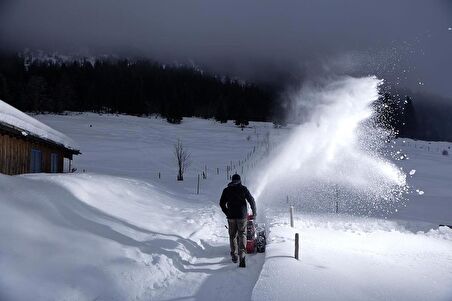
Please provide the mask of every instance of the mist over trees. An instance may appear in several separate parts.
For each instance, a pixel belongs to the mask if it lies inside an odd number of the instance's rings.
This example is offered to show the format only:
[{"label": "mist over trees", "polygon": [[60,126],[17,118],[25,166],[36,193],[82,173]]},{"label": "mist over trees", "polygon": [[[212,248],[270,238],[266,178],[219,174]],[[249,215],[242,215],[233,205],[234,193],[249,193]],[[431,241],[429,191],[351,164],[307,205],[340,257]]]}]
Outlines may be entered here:
[{"label": "mist over trees", "polygon": [[[220,122],[235,121],[236,126],[243,127],[250,121],[272,121],[276,127],[285,126],[286,122],[278,88],[243,82],[225,77],[221,77],[186,66],[167,66],[148,60],[109,59],[92,61],[84,60],[55,61],[51,60],[32,60],[22,55],[0,53],[0,99],[26,112],[42,112],[60,113],[67,111],[114,113],[122,113],[134,115],[159,115],[165,118],[171,123],[180,123],[184,117],[213,118]],[[443,140],[452,141],[452,105],[449,100],[429,95],[418,94],[407,91],[383,91],[380,98],[375,104],[379,121],[382,125],[395,130],[397,136],[425,140]]]}]

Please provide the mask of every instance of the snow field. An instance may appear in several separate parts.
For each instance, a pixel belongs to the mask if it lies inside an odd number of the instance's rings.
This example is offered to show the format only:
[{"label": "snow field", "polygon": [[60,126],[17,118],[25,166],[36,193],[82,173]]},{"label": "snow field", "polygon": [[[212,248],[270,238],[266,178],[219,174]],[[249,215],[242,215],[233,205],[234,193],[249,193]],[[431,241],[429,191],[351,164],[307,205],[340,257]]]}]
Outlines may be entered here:
[{"label": "snow field", "polygon": [[[295,230],[287,226],[287,208],[272,206],[266,212],[257,199],[259,218],[266,218],[270,233],[267,253],[247,257],[248,268],[242,271],[230,262],[226,221],[218,206],[219,195],[227,182],[225,173],[226,165],[242,160],[261,141],[266,132],[270,130],[272,144],[285,139],[291,129],[272,130],[272,124],[254,123],[243,131],[230,124],[219,124],[209,120],[185,118],[182,125],[172,125],[161,119],[84,113],[65,116],[53,115],[39,115],[35,118],[75,139],[83,152],[74,161],[78,173],[61,175],[40,174],[12,177],[0,175],[0,300],[239,300],[450,300],[452,295],[451,234],[449,228],[438,228],[438,224],[451,221],[450,157],[396,143],[411,159],[394,162],[406,172],[417,170],[407,181],[413,189],[406,206],[387,219],[365,219],[343,215],[316,215],[297,212]],[[192,163],[183,182],[177,182],[172,147],[179,137],[192,154]],[[258,183],[252,182],[262,150],[262,146],[245,164],[245,182],[253,194]],[[294,230],[301,233],[301,261],[297,262],[292,258]],[[208,165],[208,178],[201,181],[201,194],[196,194],[197,175]],[[425,191],[424,195],[415,194],[415,188]],[[216,175],[216,168],[220,168],[220,175]]]},{"label": "snow field", "polygon": [[[74,196],[70,190],[38,177],[25,178],[1,176],[1,190],[5,191],[5,185],[12,187],[22,187],[20,192],[12,191],[1,196],[1,225],[2,253],[1,260],[3,300],[92,300],[96,298],[103,300],[126,300],[149,294],[149,290],[168,286],[168,282],[180,276],[181,272],[175,267],[178,253],[167,252],[158,241],[180,245],[178,238],[153,232],[148,229],[130,225],[126,221],[95,208],[87,197],[83,201]],[[88,187],[95,185],[92,179],[78,179],[78,183],[84,183]],[[126,183],[115,183],[118,194],[120,190],[129,188]],[[131,206],[130,211],[132,207],[138,212],[140,208]],[[85,192],[81,186],[80,193]],[[181,246],[181,253],[185,251]]]},{"label": "snow field", "polygon": [[[193,118],[185,118],[181,125],[168,124],[164,119],[151,117],[144,118],[122,115],[118,116],[106,114],[101,116],[90,113],[64,116],[52,115],[41,115],[36,117],[50,126],[61,130],[77,141],[83,154],[75,159],[75,166],[80,173],[84,171],[133,178],[138,178],[165,187],[167,191],[183,191],[190,194],[196,191],[196,178],[207,166],[208,172],[208,183],[214,179],[221,180],[221,186],[226,182],[226,166],[246,158],[246,154],[252,151],[268,130],[273,130],[270,123],[250,123],[257,128],[257,132],[252,128],[245,128],[243,132],[230,122],[226,124],[221,124],[211,120],[205,120]],[[176,164],[174,158],[174,145],[178,138],[191,154],[191,166],[187,169],[186,181],[179,183],[175,181],[177,173]],[[220,168],[220,176],[216,177],[216,168]],[[220,192],[212,190],[217,199]],[[235,164],[237,172],[241,172],[241,168]],[[160,171],[161,179],[157,178]]]},{"label": "snow field", "polygon": [[[452,143],[448,142],[427,142],[401,138],[396,140],[393,144],[394,153],[400,151],[400,156],[407,156],[408,159],[399,160],[394,162],[408,174],[408,183],[411,188],[411,192],[408,196],[407,207],[401,207],[393,216],[392,218],[429,223],[433,223],[432,227],[442,224],[448,225],[452,224],[452,188],[450,184],[452,180]],[[442,155],[442,150],[448,150],[449,156]],[[409,175],[409,171],[415,171],[413,175]]]},{"label": "snow field", "polygon": [[[255,142],[247,137],[253,133],[253,129],[240,130],[230,124],[218,126],[219,130],[209,128],[213,122],[194,119],[187,120],[184,127],[167,124],[165,120],[124,116],[84,114],[65,116],[41,115],[44,122],[63,131],[81,143],[83,155],[76,158],[77,173],[60,175],[36,174],[16,177],[0,176],[1,253],[0,269],[5,272],[0,276],[1,300],[161,300],[184,297],[188,300],[208,300],[220,292],[219,300],[233,299],[249,300],[265,256],[248,256],[249,269],[237,272],[237,266],[230,263],[226,220],[217,205],[221,191],[227,182],[224,170],[218,176],[211,166],[208,171],[208,178],[201,181],[201,195],[195,195],[197,175],[206,166],[225,165],[232,161],[243,160],[244,155],[252,149]],[[191,153],[193,162],[183,182],[175,181],[176,169],[172,151],[176,139],[181,138]],[[224,161],[218,162],[217,152],[224,155]],[[161,171],[162,178],[158,180],[157,171]]]},{"label": "snow field", "polygon": [[[407,181],[410,187],[405,206],[399,206],[396,211],[382,219],[353,217],[345,215],[305,213],[299,211],[295,219],[295,229],[290,228],[288,208],[270,207],[271,214],[267,214],[270,232],[270,243],[267,249],[265,263],[258,281],[253,292],[253,300],[278,300],[283,292],[285,300],[452,300],[452,229],[438,225],[452,223],[452,187],[448,184],[452,182],[451,156],[442,156],[442,150],[451,148],[452,143],[416,141],[408,139],[397,139],[389,148],[399,153],[400,157],[392,161],[408,175]],[[297,262],[294,258],[294,235],[297,231],[301,236],[301,261]],[[285,204],[284,200],[280,200],[279,204]]]},{"label": "snow field", "polygon": [[[426,232],[410,230],[394,221],[386,221],[377,219],[337,216],[296,215],[295,228],[291,228],[286,221],[289,215],[279,214],[270,219],[270,242],[266,254],[266,260],[259,279],[253,292],[253,300],[278,300],[284,291],[284,300],[450,300],[452,293],[452,229],[444,227]],[[294,260],[294,236],[296,232],[300,233],[300,261]]]},{"label": "snow field", "polygon": [[[2,242],[0,267],[3,272],[0,279],[3,300],[135,300],[162,299],[184,295],[187,299],[205,299],[216,294],[218,290],[228,292],[223,295],[224,300],[231,297],[249,299],[263,261],[263,256],[250,256],[249,261],[250,268],[236,276],[237,266],[230,263],[227,245],[227,233],[218,211],[210,205],[180,201],[173,200],[145,182],[108,176],[85,174],[51,176],[35,175],[16,177],[1,176],[0,189],[5,192],[0,198],[0,235]],[[239,291],[230,288],[238,283],[226,281],[233,277],[241,286]],[[10,187],[23,187],[20,193]]]}]

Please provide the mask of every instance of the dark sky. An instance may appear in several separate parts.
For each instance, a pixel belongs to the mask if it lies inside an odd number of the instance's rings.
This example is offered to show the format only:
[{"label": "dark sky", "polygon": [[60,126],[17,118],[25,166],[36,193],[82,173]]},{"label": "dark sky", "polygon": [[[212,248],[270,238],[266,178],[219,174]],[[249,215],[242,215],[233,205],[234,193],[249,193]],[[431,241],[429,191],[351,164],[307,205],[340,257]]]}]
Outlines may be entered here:
[{"label": "dark sky", "polygon": [[25,48],[74,53],[140,55],[166,62],[192,62],[216,72],[224,72],[248,79],[276,81],[328,74],[377,74],[419,92],[435,93],[452,99],[452,0],[320,0],[276,1],[256,0],[252,1],[182,0],[71,0],[0,0],[0,47],[17,50]]}]

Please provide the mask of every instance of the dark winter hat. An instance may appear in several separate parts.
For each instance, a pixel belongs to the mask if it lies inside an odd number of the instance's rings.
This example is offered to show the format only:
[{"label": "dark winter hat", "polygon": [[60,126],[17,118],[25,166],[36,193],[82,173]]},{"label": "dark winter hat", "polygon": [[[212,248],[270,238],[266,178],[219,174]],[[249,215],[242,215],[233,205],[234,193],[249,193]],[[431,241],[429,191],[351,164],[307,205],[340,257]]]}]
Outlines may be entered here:
[{"label": "dark winter hat", "polygon": [[233,183],[234,182],[240,182],[241,180],[240,175],[236,174],[234,174],[231,179]]}]

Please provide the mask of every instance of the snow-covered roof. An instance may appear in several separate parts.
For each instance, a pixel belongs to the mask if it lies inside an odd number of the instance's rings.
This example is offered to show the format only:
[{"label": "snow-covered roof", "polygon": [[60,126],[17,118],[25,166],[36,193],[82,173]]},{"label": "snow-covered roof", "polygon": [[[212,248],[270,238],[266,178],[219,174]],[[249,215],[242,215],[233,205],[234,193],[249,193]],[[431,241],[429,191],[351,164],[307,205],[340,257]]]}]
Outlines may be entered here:
[{"label": "snow-covered roof", "polygon": [[32,117],[28,115],[8,104],[0,100],[0,123],[10,126],[21,131],[24,136],[30,135],[62,145],[68,149],[77,150],[79,149],[73,140],[60,132],[46,125]]}]

